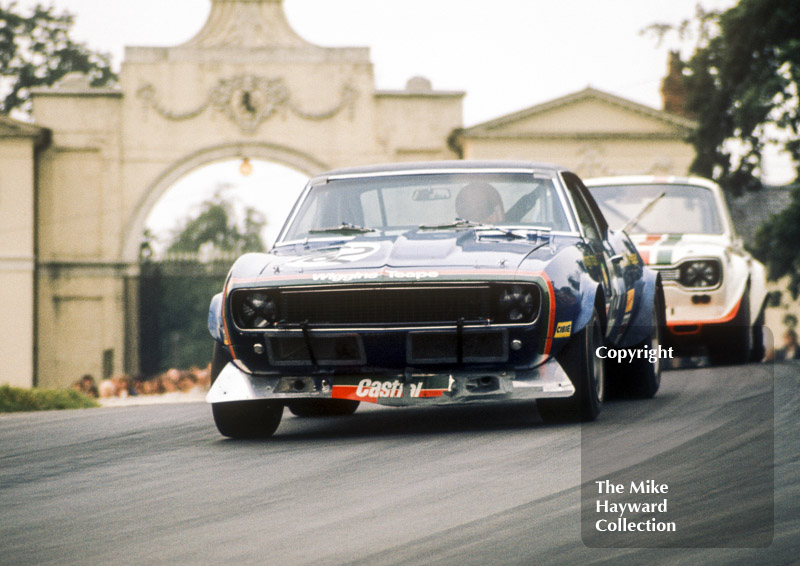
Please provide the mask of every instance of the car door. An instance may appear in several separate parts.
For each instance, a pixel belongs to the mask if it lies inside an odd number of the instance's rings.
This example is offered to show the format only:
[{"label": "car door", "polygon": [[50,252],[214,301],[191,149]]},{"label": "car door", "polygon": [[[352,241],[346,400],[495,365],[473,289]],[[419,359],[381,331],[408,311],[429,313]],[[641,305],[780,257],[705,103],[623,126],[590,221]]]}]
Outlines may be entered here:
[{"label": "car door", "polygon": [[584,260],[589,271],[597,274],[596,278],[603,288],[605,297],[607,319],[608,323],[606,335],[611,336],[621,324],[626,313],[630,311],[629,290],[622,275],[623,263],[625,259],[625,250],[615,249],[614,244],[608,240],[609,229],[595,202],[579,178],[571,173],[564,173],[563,178],[570,198],[573,204],[582,235],[586,245]]}]

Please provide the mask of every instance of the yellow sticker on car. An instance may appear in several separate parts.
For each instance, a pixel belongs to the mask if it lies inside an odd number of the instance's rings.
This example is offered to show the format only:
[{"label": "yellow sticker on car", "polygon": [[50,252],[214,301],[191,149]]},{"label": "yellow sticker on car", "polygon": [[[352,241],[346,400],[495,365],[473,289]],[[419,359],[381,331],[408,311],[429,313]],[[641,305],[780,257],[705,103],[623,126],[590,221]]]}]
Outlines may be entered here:
[{"label": "yellow sticker on car", "polygon": [[571,328],[572,324],[570,320],[570,322],[562,322],[558,323],[555,332],[554,337],[557,338],[569,337],[571,334]]},{"label": "yellow sticker on car", "polygon": [[627,292],[627,298],[626,302],[625,313],[627,313],[631,311],[633,306],[635,293],[634,289],[632,289]]}]

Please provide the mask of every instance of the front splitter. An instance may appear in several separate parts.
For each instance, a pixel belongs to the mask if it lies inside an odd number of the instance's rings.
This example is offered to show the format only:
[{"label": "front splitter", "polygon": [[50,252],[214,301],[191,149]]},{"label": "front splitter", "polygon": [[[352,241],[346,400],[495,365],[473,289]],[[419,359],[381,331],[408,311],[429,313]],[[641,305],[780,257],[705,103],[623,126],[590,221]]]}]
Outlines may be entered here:
[{"label": "front splitter", "polygon": [[552,358],[543,365],[523,372],[482,370],[464,370],[444,372],[421,371],[409,369],[401,373],[386,372],[342,374],[314,374],[295,376],[257,376],[246,373],[232,363],[227,364],[212,386],[206,397],[208,404],[240,401],[273,400],[285,402],[303,399],[345,399],[394,406],[436,405],[460,404],[474,402],[569,397],[575,393],[573,385],[557,361]]}]

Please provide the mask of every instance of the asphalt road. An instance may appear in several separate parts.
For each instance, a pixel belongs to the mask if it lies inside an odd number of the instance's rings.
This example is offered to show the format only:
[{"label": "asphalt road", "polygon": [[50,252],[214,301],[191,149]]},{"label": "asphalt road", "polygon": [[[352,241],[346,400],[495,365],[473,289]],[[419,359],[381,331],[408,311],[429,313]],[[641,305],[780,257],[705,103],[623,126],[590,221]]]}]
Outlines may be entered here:
[{"label": "asphalt road", "polygon": [[[0,416],[0,565],[168,564],[362,565],[737,564],[800,564],[800,369],[798,365],[777,365],[773,376],[768,366],[673,371],[665,373],[660,394],[653,401],[619,401],[608,404],[599,421],[589,425],[543,425],[530,403],[425,410],[363,407],[351,418],[299,419],[287,413],[275,437],[267,441],[231,441],[219,436],[205,404],[160,405]],[[641,502],[668,500],[669,512],[646,514],[677,525],[675,533],[628,533],[616,540],[596,531],[598,479],[625,486],[650,479],[670,486],[667,494],[635,496]]]}]

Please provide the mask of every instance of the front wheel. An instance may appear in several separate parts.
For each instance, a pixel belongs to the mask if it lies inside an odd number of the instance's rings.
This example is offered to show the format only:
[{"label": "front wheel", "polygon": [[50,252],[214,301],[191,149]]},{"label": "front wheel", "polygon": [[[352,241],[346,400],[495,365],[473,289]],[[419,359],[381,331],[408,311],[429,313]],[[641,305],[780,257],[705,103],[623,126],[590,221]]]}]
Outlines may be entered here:
[{"label": "front wheel", "polygon": [[[659,349],[662,343],[665,321],[664,301],[662,291],[658,289],[654,298],[653,312],[650,336],[633,349],[647,354],[643,357],[637,357],[627,360],[620,360],[618,357],[615,364],[612,360],[607,360],[610,367],[618,370],[619,392],[623,397],[630,397],[646,399],[654,397],[660,386],[662,368]],[[649,350],[657,353],[650,355]]]},{"label": "front wheel", "polygon": [[210,365],[210,383],[213,385],[219,375],[226,365],[231,361],[230,356],[222,345],[215,341]]},{"label": "front wheel", "polygon": [[282,404],[271,401],[242,401],[218,403],[212,404],[212,410],[215,423],[220,433],[224,436],[237,439],[267,438],[273,435],[280,423],[284,408]]},{"label": "front wheel", "polygon": [[750,362],[760,362],[765,358],[766,350],[764,340],[764,308],[762,305],[762,309],[756,321],[752,327],[752,348],[750,358]]},{"label": "front wheel", "polygon": [[587,422],[594,421],[601,411],[606,389],[604,361],[595,354],[596,348],[603,344],[603,333],[598,314],[594,309],[591,319],[583,329],[577,333],[562,351],[557,355],[557,359],[575,388],[575,392],[570,398],[553,398],[537,400],[537,409],[544,420],[548,422],[580,421]]}]

